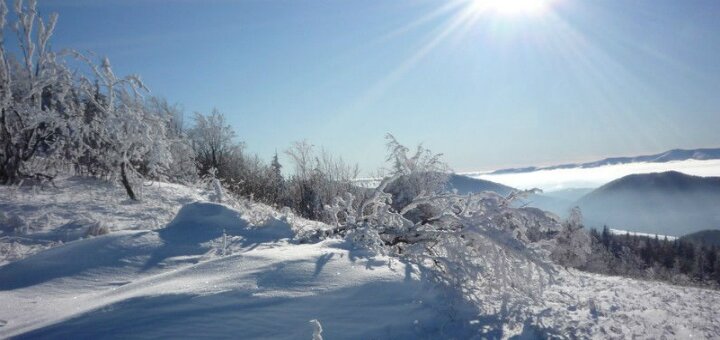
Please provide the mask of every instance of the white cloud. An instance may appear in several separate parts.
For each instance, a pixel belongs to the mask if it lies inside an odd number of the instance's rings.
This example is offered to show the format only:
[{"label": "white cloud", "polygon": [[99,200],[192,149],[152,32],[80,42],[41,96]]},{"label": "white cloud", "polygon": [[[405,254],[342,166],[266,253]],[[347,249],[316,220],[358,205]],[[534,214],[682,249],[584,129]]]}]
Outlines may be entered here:
[{"label": "white cloud", "polygon": [[475,175],[471,177],[488,180],[521,189],[539,188],[545,191],[553,191],[571,188],[595,188],[611,181],[631,174],[661,172],[673,170],[692,175],[703,176],[720,176],[720,160],[687,160],[663,163],[636,163],[604,166],[595,168],[582,168],[547,170],[524,173],[508,174],[489,174]]}]

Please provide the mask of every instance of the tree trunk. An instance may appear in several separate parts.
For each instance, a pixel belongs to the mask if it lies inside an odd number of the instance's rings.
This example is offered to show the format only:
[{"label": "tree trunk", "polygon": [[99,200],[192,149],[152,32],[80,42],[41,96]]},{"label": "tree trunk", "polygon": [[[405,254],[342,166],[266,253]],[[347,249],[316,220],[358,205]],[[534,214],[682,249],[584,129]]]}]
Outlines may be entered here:
[{"label": "tree trunk", "polygon": [[18,158],[11,155],[9,159],[5,160],[5,164],[2,165],[2,169],[0,169],[0,180],[2,180],[3,184],[15,184],[19,182],[20,176],[20,163]]},{"label": "tree trunk", "polygon": [[127,193],[131,200],[137,200],[136,196],[132,188],[129,179],[128,181],[127,173],[125,169],[126,167],[126,163],[122,162],[120,166],[121,168],[121,181]]}]

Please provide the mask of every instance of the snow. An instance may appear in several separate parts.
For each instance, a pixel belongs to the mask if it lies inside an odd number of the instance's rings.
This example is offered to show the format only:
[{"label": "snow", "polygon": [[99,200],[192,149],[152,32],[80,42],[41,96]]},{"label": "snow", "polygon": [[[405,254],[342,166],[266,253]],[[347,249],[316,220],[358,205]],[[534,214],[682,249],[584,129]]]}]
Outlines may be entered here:
[{"label": "snow", "polygon": [[[5,324],[0,330],[0,337],[115,337],[122,338],[135,334],[163,337],[202,337],[225,334],[241,334],[245,337],[310,338],[314,329],[309,320],[316,319],[323,324],[323,335],[327,338],[417,337],[422,334],[442,334],[442,325],[454,323],[443,312],[443,292],[422,281],[404,264],[381,257],[373,257],[338,240],[309,244],[298,244],[292,240],[294,228],[307,227],[301,219],[284,216],[266,207],[249,205],[247,213],[214,203],[193,202],[185,205],[167,227],[158,230],[126,230],[67,243],[0,267],[0,307],[0,318]],[[453,327],[455,334],[463,330],[460,326]],[[222,249],[221,239],[226,239],[226,249]],[[158,201],[148,204],[157,207]]]},{"label": "snow", "polygon": [[[27,186],[14,187],[0,186],[0,212],[8,218],[13,217],[18,218],[25,227],[22,233],[11,233],[7,231],[0,235],[0,265],[35,253],[43,249],[83,237],[93,223],[100,222],[112,231],[123,230],[154,229],[164,227],[176,214],[183,204],[201,200],[206,200],[212,195],[211,191],[186,187],[181,185],[157,182],[148,182],[142,186],[143,192],[142,204],[128,200],[125,191],[117,185],[104,181],[84,178],[72,177],[70,178],[57,180],[55,186],[47,186],[42,188]],[[3,228],[2,217],[0,214],[0,231],[8,228]]]},{"label": "snow", "polygon": [[650,238],[654,238],[656,237],[661,240],[667,239],[669,241],[673,241],[679,238],[675,236],[674,236],[654,234],[637,232],[623,230],[617,229],[611,229],[613,228],[609,229],[610,233],[614,234],[615,235],[624,235],[629,234],[632,236],[637,236]]},{"label": "snow", "polygon": [[[120,338],[137,337],[170,338],[226,337],[294,339],[321,336],[326,339],[384,338],[382,339],[501,337],[573,336],[583,338],[719,338],[720,323],[715,306],[720,305],[720,292],[617,277],[610,277],[559,268],[556,283],[546,288],[539,300],[526,306],[522,315],[508,314],[502,310],[492,315],[476,315],[470,307],[452,300],[452,292],[425,280],[415,267],[388,257],[376,256],[337,238],[305,245],[293,237],[299,230],[324,226],[253,202],[208,203],[209,191],[161,183],[144,188],[143,202],[128,205],[121,189],[101,182],[73,178],[57,182],[59,189],[32,190],[1,187],[0,208],[28,222],[27,239],[41,243],[44,250],[10,260],[0,268],[0,338]],[[68,224],[82,216],[104,222],[112,231],[106,235],[56,242],[50,236],[62,235]],[[508,310],[519,301],[505,301]]]},{"label": "snow", "polygon": [[720,301],[720,292],[711,290],[674,286],[659,282],[642,281],[619,277],[611,277],[572,270],[565,273],[561,282],[552,286],[545,294],[545,307],[534,307],[540,325],[552,325],[553,333],[560,334],[574,333],[581,337],[606,338],[645,338],[712,339],[720,336],[720,321],[716,307]]},{"label": "snow", "polygon": [[91,338],[110,335],[121,338],[136,334],[165,338],[210,336],[224,334],[242,334],[247,337],[294,338],[311,335],[313,329],[307,324],[310,319],[322,320],[327,338],[364,338],[385,334],[390,337],[412,337],[416,335],[412,321],[419,320],[430,327],[443,317],[431,307],[440,302],[426,300],[431,296],[420,281],[405,278],[402,265],[392,270],[385,261],[364,259],[336,244],[290,245],[284,242],[262,246],[229,256],[203,260],[190,256],[169,258],[151,268],[146,268],[147,260],[167,246],[156,232],[123,232],[96,238],[91,241],[108,239],[108,245],[119,258],[94,257],[90,263],[75,264],[79,253],[87,250],[76,247],[51,257],[64,259],[53,267],[61,267],[69,277],[50,274],[33,276],[28,272],[49,265],[43,257],[27,262],[20,261],[17,266],[3,268],[0,273],[3,283],[15,276],[30,276],[32,280],[3,286],[0,295],[6,306],[21,306],[17,309],[0,312],[0,317],[9,323],[0,330],[0,336],[43,337],[60,337],[72,335]]}]

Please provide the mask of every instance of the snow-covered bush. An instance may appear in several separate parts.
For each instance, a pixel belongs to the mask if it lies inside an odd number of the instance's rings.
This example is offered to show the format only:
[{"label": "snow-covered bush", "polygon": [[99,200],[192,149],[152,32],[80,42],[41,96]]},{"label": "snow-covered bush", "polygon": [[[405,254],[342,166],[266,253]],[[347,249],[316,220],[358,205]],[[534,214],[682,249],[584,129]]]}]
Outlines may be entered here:
[{"label": "snow-covered bush", "polygon": [[[145,101],[141,93],[147,91],[138,76],[116,77],[106,57],[99,66],[85,56],[75,52],[54,53],[50,48],[50,42],[58,17],[55,13],[45,19],[38,14],[37,0],[15,1],[16,22],[12,26],[18,38],[19,57],[9,53],[5,46],[8,9],[4,1],[0,1],[0,183],[18,183],[29,178],[48,180],[63,172],[120,180],[131,199],[136,199],[138,194],[134,189],[134,184],[144,178],[167,179],[171,165],[183,175],[189,171],[187,153],[189,145],[173,126],[178,124],[171,119],[178,116],[177,110],[159,101]],[[73,56],[89,66],[89,72],[69,69],[66,62],[67,56]]]},{"label": "snow-covered bush", "polygon": [[248,198],[272,205],[280,205],[285,198],[285,182],[280,171],[281,167],[276,154],[269,166],[257,156],[249,155],[243,151],[244,143],[236,141],[236,133],[227,122],[223,114],[215,109],[208,115],[196,113],[194,125],[189,131],[188,135],[191,139],[192,147],[200,174],[206,176],[211,169],[216,169],[216,177],[221,180],[227,191],[238,197]]},{"label": "snow-covered bush", "polygon": [[8,216],[4,213],[0,211],[0,232],[7,234],[23,233],[29,228],[28,224],[20,217],[18,215],[12,214]]},{"label": "snow-covered bush", "polygon": [[158,179],[185,184],[190,184],[196,182],[199,178],[195,155],[192,144],[184,125],[184,113],[181,107],[177,104],[170,104],[166,99],[158,97],[150,97],[146,102],[145,106],[154,116],[161,117],[165,117],[166,127],[166,136],[168,144],[168,150],[171,156],[167,166],[167,170],[158,177]]},{"label": "snow-covered bush", "polygon": [[324,150],[316,153],[313,145],[306,141],[295,142],[286,152],[294,166],[294,172],[287,184],[287,199],[285,203],[291,207],[302,216],[314,220],[328,220],[328,215],[325,211],[325,207],[333,203],[336,197],[341,196],[347,193],[358,194],[364,190],[353,185],[353,180],[358,174],[358,168],[345,162],[342,158],[334,157]]},{"label": "snow-covered bush", "polygon": [[227,122],[224,115],[214,108],[211,113],[207,115],[196,112],[194,118],[194,126],[188,131],[190,136],[197,164],[202,174],[206,173],[213,168],[217,170],[217,176],[221,178],[226,178],[231,177],[229,172],[233,170],[233,160],[240,157],[242,152],[243,144],[235,141],[236,133]]},{"label": "snow-covered bush", "polygon": [[321,324],[318,320],[314,319],[313,319],[308,322],[313,326],[313,329],[312,340],[323,340],[322,333],[323,329]]},{"label": "snow-covered bush", "polygon": [[[8,10],[5,1],[0,2],[0,183],[16,183],[27,177],[48,178],[62,157],[72,153],[70,138],[70,133],[77,122],[77,102],[72,90],[72,74],[62,61],[49,47],[49,41],[53,33],[58,16],[53,14],[46,20],[39,16],[35,0],[29,0],[26,5],[23,1],[16,1],[14,8],[18,19],[12,27],[17,34],[22,59],[19,60],[5,50],[5,36]],[[27,167],[34,161],[34,168]]]},{"label": "snow-covered bush", "polygon": [[100,221],[94,221],[96,222],[90,224],[87,229],[86,236],[99,236],[107,234],[110,232],[109,228],[103,223]]},{"label": "snow-covered bush", "polygon": [[[543,287],[553,282],[554,268],[548,257],[554,245],[552,239],[561,227],[559,221],[536,209],[512,208],[508,199],[493,193],[486,193],[462,196],[453,194],[417,197],[403,211],[395,211],[391,204],[391,195],[382,190],[394,179],[389,177],[372,195],[360,202],[357,209],[353,203],[354,197],[350,194],[337,200],[334,205],[327,207],[335,216],[335,229],[324,231],[319,236],[339,235],[361,246],[379,253],[400,257],[425,269],[427,274],[439,282],[453,288],[486,312],[496,312],[500,302],[508,295],[516,300],[538,298]],[[403,216],[420,204],[430,205],[438,213],[421,222],[415,222]]]},{"label": "snow-covered bush", "polygon": [[216,202],[221,203],[223,202],[224,198],[224,190],[221,183],[219,179],[215,178],[212,181],[212,186],[215,193],[215,198]]},{"label": "snow-covered bush", "polygon": [[[555,269],[549,255],[555,246],[554,238],[561,229],[561,223],[553,216],[533,208],[514,208],[510,203],[522,193],[515,193],[507,198],[491,192],[465,195],[438,191],[429,193],[414,186],[407,187],[409,192],[388,192],[388,187],[407,174],[401,170],[384,179],[378,187],[368,194],[357,195],[347,192],[324,209],[331,215],[332,229],[319,231],[314,235],[321,238],[336,235],[351,241],[356,245],[379,253],[397,257],[416,265],[437,282],[451,287],[461,297],[472,302],[482,312],[496,313],[510,299],[517,308],[530,300],[539,298],[544,287],[553,282]],[[432,183],[421,178],[424,173],[420,167],[415,173],[420,180],[415,183]],[[402,197],[407,202],[397,207],[393,201],[395,197]],[[425,207],[423,218],[418,219],[416,213],[419,207]],[[438,158],[431,163],[441,162]]]},{"label": "snow-covered bush", "polygon": [[168,117],[146,109],[142,93],[148,91],[138,76],[133,75],[120,78],[115,75],[107,58],[102,59],[101,65],[97,65],[81,54],[75,53],[76,58],[86,62],[94,78],[80,76],[78,84],[82,92],[97,112],[88,124],[83,125],[82,134],[92,140],[99,140],[103,142],[100,148],[85,144],[84,149],[92,153],[104,169],[110,169],[112,178],[118,178],[122,184],[130,198],[134,200],[139,198],[134,188],[134,184],[142,179],[144,174],[155,177],[166,171],[171,160],[170,145],[167,135]]},{"label": "snow-covered bush", "polygon": [[552,259],[559,264],[572,267],[581,267],[587,264],[590,259],[592,251],[592,244],[589,232],[582,227],[582,216],[579,208],[575,207],[571,211],[570,215],[564,224],[559,234],[556,238],[556,246],[553,250],[552,254]]},{"label": "snow-covered bush", "polygon": [[[395,180],[389,183],[385,191],[393,195],[392,206],[399,211],[420,195],[431,195],[440,193],[444,191],[449,177],[449,168],[441,159],[443,154],[436,154],[419,144],[414,152],[410,154],[410,149],[399,143],[391,133],[386,135],[388,155],[386,159],[391,165],[390,172],[396,176]],[[418,205],[416,213],[418,218],[431,213],[427,205]]]}]

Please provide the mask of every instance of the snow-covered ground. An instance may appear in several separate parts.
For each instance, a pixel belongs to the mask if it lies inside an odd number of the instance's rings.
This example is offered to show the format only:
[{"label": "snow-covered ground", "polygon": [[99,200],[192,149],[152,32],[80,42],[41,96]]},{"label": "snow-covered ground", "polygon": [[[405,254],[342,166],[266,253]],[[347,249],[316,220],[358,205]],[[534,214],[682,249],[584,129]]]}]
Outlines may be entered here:
[{"label": "snow-covered ground", "polygon": [[[122,338],[145,337],[161,338],[212,337],[310,339],[314,328],[310,320],[319,320],[325,339],[418,338],[538,337],[542,336],[606,338],[720,338],[720,319],[716,306],[720,305],[720,292],[559,269],[557,283],[546,288],[541,299],[523,307],[525,314],[509,314],[501,310],[492,315],[476,315],[471,307],[454,301],[450,292],[424,280],[413,266],[386,257],[374,256],[341,240],[328,240],[307,245],[296,241],[294,236],[299,230],[324,226],[255,203],[239,202],[224,205],[206,202],[210,194],[202,190],[160,183],[144,189],[144,202],[129,204],[118,187],[94,181],[71,179],[59,181],[57,189],[37,190],[0,187],[0,208],[9,216],[17,216],[26,224],[23,237],[28,244],[42,244],[26,256],[19,254],[0,267],[0,338]],[[103,222],[111,231],[108,235],[86,237],[82,231],[66,232],[88,226],[84,219]],[[515,301],[507,301],[508,310],[516,310]],[[2,242],[9,242],[16,235],[3,235]],[[51,238],[66,237],[62,244]]]},{"label": "snow-covered ground", "polygon": [[614,234],[615,235],[624,235],[628,234],[632,236],[645,237],[649,238],[653,238],[657,237],[658,239],[663,240],[673,241],[679,238],[675,236],[653,234],[629,231],[617,229],[611,229],[613,228],[609,229],[610,233]]},{"label": "snow-covered ground", "polygon": [[[149,182],[142,186],[143,202],[139,204],[128,200],[123,188],[105,181],[83,178],[72,177],[55,181],[55,186],[47,185],[43,187],[24,186],[16,187],[0,186],[0,264],[27,256],[49,247],[84,237],[91,226],[99,224],[106,227],[111,231],[123,230],[156,229],[164,226],[172,219],[183,204],[201,200],[206,200],[212,195],[209,191],[173,184],[154,182]],[[18,229],[19,233],[11,233],[12,229]]]}]

